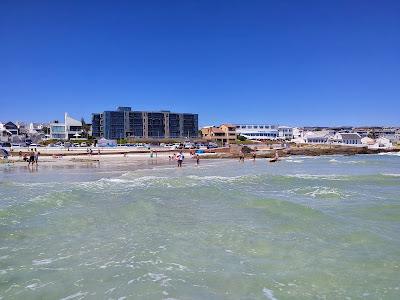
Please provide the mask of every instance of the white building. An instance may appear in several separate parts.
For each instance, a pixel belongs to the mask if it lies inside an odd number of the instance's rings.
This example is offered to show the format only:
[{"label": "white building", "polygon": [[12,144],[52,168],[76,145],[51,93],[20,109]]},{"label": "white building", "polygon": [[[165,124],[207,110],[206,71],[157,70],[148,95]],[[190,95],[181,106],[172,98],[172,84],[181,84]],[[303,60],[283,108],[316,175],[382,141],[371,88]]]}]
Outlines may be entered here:
[{"label": "white building", "polygon": [[304,130],[300,128],[296,127],[295,126],[292,130],[293,134],[293,138],[295,139],[298,138],[302,138],[304,133]]},{"label": "white building", "polygon": [[66,113],[65,112],[64,119],[64,123],[60,123],[56,122],[50,123],[50,138],[53,139],[58,139],[67,140],[75,138],[81,138],[83,134],[82,126],[82,122],[72,118]]},{"label": "white building", "polygon": [[308,131],[303,134],[303,139],[305,143],[312,144],[326,144],[332,139],[332,135],[327,131],[326,130],[322,130],[320,131]]},{"label": "white building", "polygon": [[398,136],[398,134],[396,134],[396,129],[394,128],[381,128],[383,129],[379,130],[376,132],[379,138],[385,138],[389,140],[391,142],[395,142],[399,141]]},{"label": "white building", "polygon": [[286,126],[269,125],[263,124],[236,124],[236,132],[237,134],[245,137],[250,140],[267,140],[288,139],[293,139],[293,128]]},{"label": "white building", "polygon": [[393,144],[392,143],[388,138],[382,138],[384,137],[376,139],[374,144],[367,147],[370,149],[389,149],[393,148]]},{"label": "white building", "polygon": [[360,145],[362,144],[361,140],[361,136],[357,133],[336,133],[333,138],[332,141],[334,144],[347,145]]},{"label": "white building", "polygon": [[400,141],[400,129],[398,129],[397,131],[396,129],[395,136],[394,142],[399,143]]},{"label": "white building", "polygon": [[294,135],[293,134],[293,128],[288,126],[278,126],[278,131],[280,140],[281,139],[289,140],[293,139]]},{"label": "white building", "polygon": [[4,128],[0,128],[0,142],[11,142],[11,139],[12,133]]},{"label": "white building", "polygon": [[366,137],[361,138],[361,143],[364,145],[373,145],[375,142],[375,140],[371,138],[366,136]]}]

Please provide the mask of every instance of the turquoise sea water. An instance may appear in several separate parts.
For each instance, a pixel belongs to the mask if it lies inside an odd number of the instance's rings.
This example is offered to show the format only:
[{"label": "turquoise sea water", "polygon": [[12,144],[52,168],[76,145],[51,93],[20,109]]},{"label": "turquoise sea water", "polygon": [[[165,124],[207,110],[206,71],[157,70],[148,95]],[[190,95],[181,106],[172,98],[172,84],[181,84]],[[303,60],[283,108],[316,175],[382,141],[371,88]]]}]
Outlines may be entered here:
[{"label": "turquoise sea water", "polygon": [[370,155],[366,156],[293,157],[275,164],[268,164],[265,160],[247,161],[243,164],[236,161],[201,161],[200,167],[186,165],[180,170],[173,165],[135,171],[129,164],[113,166],[101,165],[78,165],[74,167],[39,166],[38,171],[30,172],[24,167],[0,165],[0,299],[306,299],[400,299],[400,156]]}]

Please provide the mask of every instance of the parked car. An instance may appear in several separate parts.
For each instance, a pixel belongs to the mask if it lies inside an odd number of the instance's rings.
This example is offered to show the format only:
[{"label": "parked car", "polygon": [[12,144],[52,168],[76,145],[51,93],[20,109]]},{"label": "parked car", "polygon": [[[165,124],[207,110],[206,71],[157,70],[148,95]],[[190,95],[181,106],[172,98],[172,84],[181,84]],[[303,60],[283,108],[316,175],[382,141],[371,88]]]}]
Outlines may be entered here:
[{"label": "parked car", "polygon": [[0,148],[0,157],[4,159],[7,159],[9,155],[9,152],[5,149]]},{"label": "parked car", "polygon": [[7,148],[11,148],[12,144],[11,146],[11,143],[7,142],[0,142],[0,147]]},{"label": "parked car", "polygon": [[83,142],[79,145],[82,147],[87,147],[87,143],[85,142]]},{"label": "parked car", "polygon": [[212,148],[218,148],[218,145],[214,143],[209,143],[207,147],[207,148],[211,149]]},{"label": "parked car", "polygon": [[194,148],[194,144],[191,143],[191,142],[187,142],[184,144],[184,148],[186,149],[190,149]]}]

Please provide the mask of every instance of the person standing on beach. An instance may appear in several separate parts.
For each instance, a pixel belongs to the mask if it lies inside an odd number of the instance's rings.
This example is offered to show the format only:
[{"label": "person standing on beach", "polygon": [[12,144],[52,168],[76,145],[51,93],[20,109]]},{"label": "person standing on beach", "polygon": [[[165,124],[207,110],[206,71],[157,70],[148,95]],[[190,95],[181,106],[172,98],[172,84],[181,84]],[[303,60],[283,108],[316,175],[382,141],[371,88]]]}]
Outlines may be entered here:
[{"label": "person standing on beach", "polygon": [[183,159],[184,161],[184,156],[182,152],[182,150],[177,156],[178,167],[182,167]]},{"label": "person standing on beach", "polygon": [[254,163],[256,159],[256,154],[257,153],[253,152],[252,156],[253,158]]},{"label": "person standing on beach", "polygon": [[32,163],[32,167],[34,163],[34,160],[35,154],[33,150],[32,149],[29,155],[28,164],[29,167]]},{"label": "person standing on beach", "polygon": [[200,159],[199,154],[196,154],[196,164],[199,165]]},{"label": "person standing on beach", "polygon": [[34,161],[37,166],[38,164],[38,159],[40,154],[41,153],[36,150],[34,154]]}]

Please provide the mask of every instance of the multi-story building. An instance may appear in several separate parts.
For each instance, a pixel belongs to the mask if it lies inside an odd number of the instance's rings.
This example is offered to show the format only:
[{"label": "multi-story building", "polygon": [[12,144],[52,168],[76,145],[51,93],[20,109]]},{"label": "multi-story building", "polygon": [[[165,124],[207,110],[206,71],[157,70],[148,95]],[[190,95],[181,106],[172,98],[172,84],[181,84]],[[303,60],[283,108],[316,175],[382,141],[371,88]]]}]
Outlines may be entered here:
[{"label": "multi-story building", "polygon": [[278,126],[278,134],[280,139],[290,140],[293,139],[294,135],[293,132],[293,128],[288,126]]},{"label": "multi-story building", "polygon": [[230,144],[235,142],[237,138],[236,127],[235,125],[227,124],[222,124],[222,125],[218,127],[212,126],[208,126],[204,127],[201,129],[202,137],[207,140],[210,141],[215,142],[220,145]]},{"label": "multi-story building", "polygon": [[119,139],[131,137],[144,138],[194,138],[198,137],[198,115],[187,113],[175,113],[168,111],[153,112],[139,111],[132,111],[130,107],[118,107],[116,111],[105,111],[101,113],[92,113],[92,135],[97,138],[103,137],[107,139]]},{"label": "multi-story building", "polygon": [[65,112],[64,119],[64,123],[60,123],[57,121],[55,121],[49,124],[50,130],[50,137],[51,139],[55,139],[68,140],[72,138],[81,138],[83,135],[82,122],[72,118],[66,113]]},{"label": "multi-story building", "polygon": [[250,140],[274,140],[279,138],[279,135],[278,126],[274,125],[257,125],[240,124],[236,125],[236,130],[237,134],[245,137]]},{"label": "multi-story building", "polygon": [[20,134],[19,127],[14,123],[10,121],[6,123],[2,126],[7,130],[13,135],[18,135]]}]

